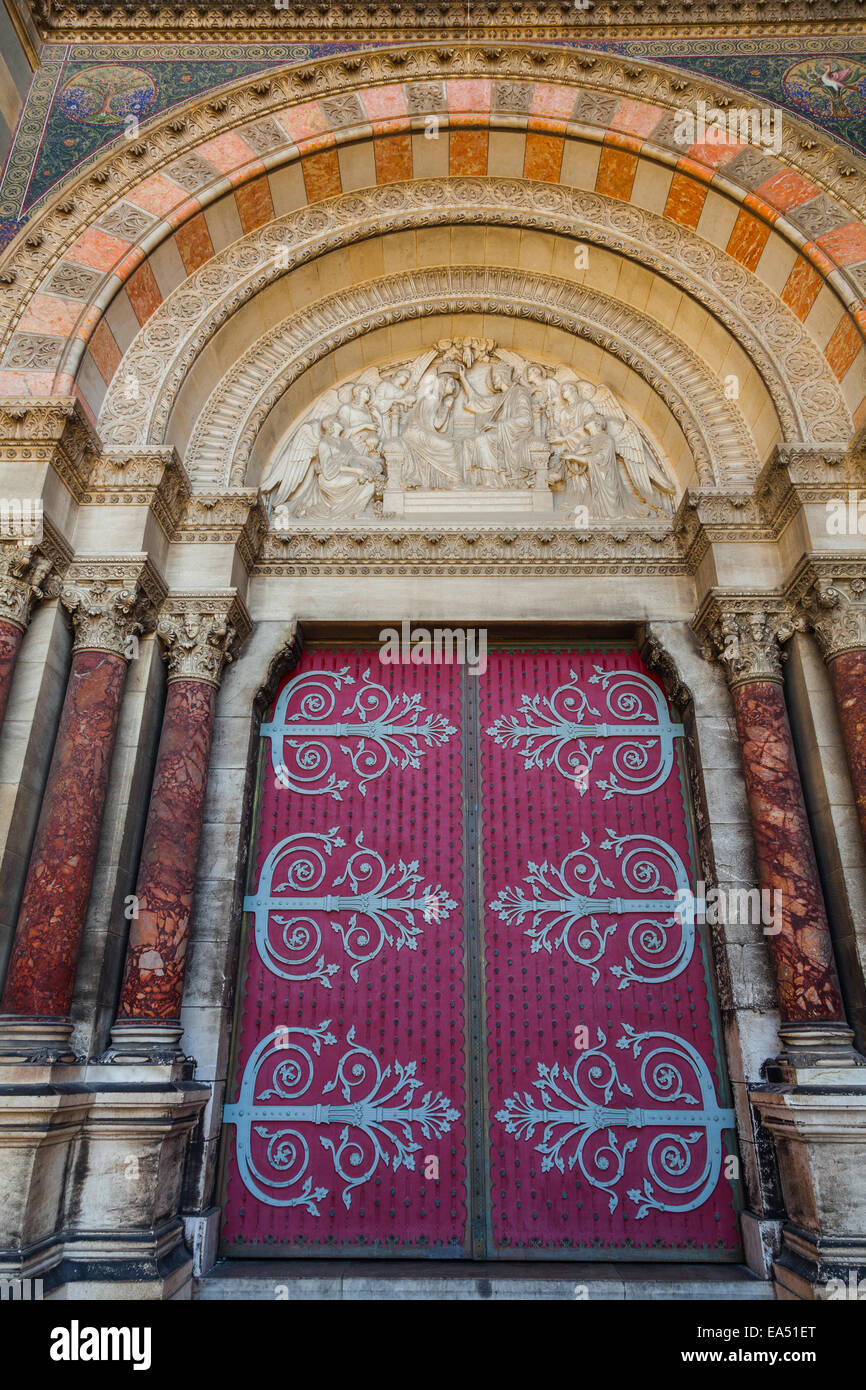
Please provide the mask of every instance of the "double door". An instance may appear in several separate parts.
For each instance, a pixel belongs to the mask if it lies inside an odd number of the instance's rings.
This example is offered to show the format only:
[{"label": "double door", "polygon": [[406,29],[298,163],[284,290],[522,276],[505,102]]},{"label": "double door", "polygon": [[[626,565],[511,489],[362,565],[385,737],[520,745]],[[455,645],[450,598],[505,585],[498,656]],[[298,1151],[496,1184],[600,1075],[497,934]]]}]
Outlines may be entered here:
[{"label": "double door", "polygon": [[737,1259],[735,1126],[718,1042],[709,953],[694,907],[695,870],[680,728],[636,651],[624,646],[492,648],[483,674],[458,664],[385,665],[374,647],[311,646],[285,681],[263,725],[234,1047],[224,1118],[224,1250],[233,1255],[326,1255],[496,1258]]}]

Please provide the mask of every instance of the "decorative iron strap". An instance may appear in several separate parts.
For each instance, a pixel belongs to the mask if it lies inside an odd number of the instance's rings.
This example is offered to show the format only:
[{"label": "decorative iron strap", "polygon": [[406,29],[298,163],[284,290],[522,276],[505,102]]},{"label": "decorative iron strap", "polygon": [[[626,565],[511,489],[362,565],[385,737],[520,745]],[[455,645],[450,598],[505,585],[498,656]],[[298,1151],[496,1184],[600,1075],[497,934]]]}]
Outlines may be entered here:
[{"label": "decorative iron strap", "polygon": [[607,740],[621,740],[613,750],[611,776],[597,781],[606,801],[617,792],[645,795],[658,789],[668,778],[673,764],[675,738],[683,736],[683,726],[671,722],[665,699],[657,686],[642,674],[629,670],[607,672],[596,666],[587,683],[600,686],[606,697],[606,710],[615,722],[602,722],[601,711],[591,705],[578,675],[571,669],[569,682],[558,687],[550,697],[522,694],[519,715],[502,715],[486,731],[498,744],[509,748],[524,759],[524,769],[554,767],[583,796],[590,788],[593,763]]},{"label": "decorative iron strap", "polygon": [[339,801],[350,782],[332,771],[333,752],[329,741],[338,741],[339,751],[348,757],[359,780],[358,791],[365,796],[367,784],[393,766],[418,768],[424,752],[447,741],[457,730],[442,714],[429,714],[422,720],[424,709],[418,693],[391,696],[383,686],[372,681],[367,668],[353,700],[333,719],[340,689],[356,683],[347,666],[338,672],[311,671],[287,683],[278,699],[272,721],[261,724],[261,735],[269,739],[273,770],[280,786],[300,794],[326,794]]},{"label": "decorative iron strap", "polygon": [[[237,1159],[242,1181],[249,1192],[269,1206],[305,1208],[312,1216],[319,1216],[318,1203],[328,1196],[329,1187],[315,1187],[307,1172],[310,1162],[310,1144],[315,1136],[331,1156],[336,1176],[345,1184],[341,1196],[346,1209],[350,1208],[353,1190],[368,1181],[382,1162],[387,1168],[415,1170],[420,1135],[427,1140],[443,1137],[461,1114],[442,1093],[427,1091],[416,1105],[412,1100],[422,1081],[415,1076],[417,1062],[383,1067],[372,1052],[356,1043],[354,1026],[347,1033],[348,1048],[341,1056],[332,1079],[323,1086],[316,1076],[316,1056],[337,1042],[326,1019],[316,1029],[285,1027],[272,1032],[255,1047],[244,1069],[238,1101],[224,1108],[224,1122],[236,1125]],[[346,1104],[311,1103],[302,1099],[311,1092],[325,1095],[339,1088]],[[321,1128],[334,1133],[317,1133]]]},{"label": "decorative iron strap", "polygon": [[[611,889],[616,885],[603,872],[596,856],[589,852],[590,837],[582,831],[582,847],[569,853],[558,868],[545,861],[528,865],[530,871],[521,886],[504,888],[488,906],[507,923],[520,925],[531,913],[532,923],[524,932],[532,940],[531,953],[563,948],[577,964],[590,968],[593,984],[599,979],[598,961],[604,956],[608,940],[618,927],[615,921],[601,929],[592,912],[614,915],[640,914],[627,932],[630,954],[621,965],[610,966],[622,989],[635,982],[650,983],[672,979],[690,964],[695,942],[695,904],[685,866],[676,851],[660,839],[646,834],[620,836],[610,830],[598,848],[613,849],[617,860],[622,859],[621,878],[625,892],[643,890],[643,896],[597,895],[593,892],[598,882]],[[673,882],[666,884],[662,876],[665,869]],[[589,921],[574,932],[578,922]]]},{"label": "decorative iron strap", "polygon": [[649,1105],[611,1106],[614,1091],[631,1098],[634,1091],[619,1077],[616,1061],[605,1052],[606,1034],[598,1028],[598,1046],[583,1052],[571,1069],[537,1063],[538,1079],[531,1084],[539,1091],[539,1100],[527,1091],[510,1096],[495,1117],[520,1141],[529,1142],[541,1128],[542,1140],[533,1147],[542,1155],[542,1171],[578,1169],[591,1185],[608,1193],[611,1214],[619,1204],[618,1188],[639,1142],[636,1137],[623,1141],[616,1131],[659,1130],[640,1157],[645,1169],[642,1186],[628,1189],[627,1195],[637,1207],[636,1218],[641,1219],[651,1210],[679,1213],[695,1210],[713,1193],[721,1173],[723,1131],[735,1128],[734,1111],[719,1106],[708,1067],[692,1044],[665,1032],[639,1032],[622,1023],[623,1035],[615,1045],[640,1059],[640,1082]]},{"label": "decorative iron strap", "polygon": [[[373,960],[385,945],[415,950],[422,928],[416,921],[416,913],[426,921],[443,921],[457,904],[440,886],[420,888],[419,860],[387,866],[380,854],[364,845],[363,832],[356,835],[355,849],[332,865],[329,859],[347,845],[334,826],[324,834],[304,832],[287,837],[272,848],[263,865],[256,892],[244,898],[244,910],[255,916],[255,946],[264,965],[274,974],[289,981],[319,980],[328,989],[340,963],[325,963],[319,914],[330,920],[330,926],[341,938],[345,952],[353,962],[349,974],[357,983],[359,966]],[[278,927],[278,943],[273,938],[273,924]],[[344,884],[352,891],[335,893]]]}]

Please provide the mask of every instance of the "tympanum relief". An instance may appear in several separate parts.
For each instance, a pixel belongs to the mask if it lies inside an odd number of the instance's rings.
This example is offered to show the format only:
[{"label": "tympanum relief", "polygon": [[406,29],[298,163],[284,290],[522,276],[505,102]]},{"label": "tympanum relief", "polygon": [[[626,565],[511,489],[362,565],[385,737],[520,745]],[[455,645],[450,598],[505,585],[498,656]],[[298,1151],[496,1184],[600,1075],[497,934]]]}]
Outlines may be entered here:
[{"label": "tympanum relief", "polygon": [[292,517],[309,518],[406,515],[419,513],[581,510],[587,520],[660,517],[673,513],[678,488],[669,468],[608,387],[583,380],[566,366],[551,368],[529,360],[484,338],[443,339],[415,360],[368,368],[317,399],[287,434],[262,482],[275,528],[282,529]]}]

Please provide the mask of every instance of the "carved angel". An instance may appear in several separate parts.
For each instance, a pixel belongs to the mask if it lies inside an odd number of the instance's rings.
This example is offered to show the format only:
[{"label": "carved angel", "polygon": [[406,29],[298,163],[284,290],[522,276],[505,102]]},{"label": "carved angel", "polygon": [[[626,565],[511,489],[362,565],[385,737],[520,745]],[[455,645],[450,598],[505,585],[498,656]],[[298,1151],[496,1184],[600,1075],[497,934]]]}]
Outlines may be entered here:
[{"label": "carved angel", "polygon": [[670,514],[673,510],[677,485],[647,445],[636,425],[632,421],[624,420],[608,420],[607,428],[614,440],[617,455],[622,459],[631,486],[642,501],[652,508]]}]

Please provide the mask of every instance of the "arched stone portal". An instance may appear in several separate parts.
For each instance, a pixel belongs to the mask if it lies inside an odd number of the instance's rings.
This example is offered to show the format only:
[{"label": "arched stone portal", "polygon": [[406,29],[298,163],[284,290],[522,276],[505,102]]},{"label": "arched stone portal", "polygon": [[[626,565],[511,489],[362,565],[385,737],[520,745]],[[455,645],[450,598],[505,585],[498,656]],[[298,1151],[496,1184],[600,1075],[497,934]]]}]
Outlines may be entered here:
[{"label": "arched stone portal", "polygon": [[[866,384],[866,213],[861,153],[787,111],[777,140],[682,138],[682,114],[745,104],[744,90],[660,61],[549,40],[390,46],[302,55],[142,119],[140,138],[99,145],[30,205],[0,257],[0,454],[8,496],[38,502],[41,531],[4,537],[0,621],[2,831],[0,1065],[16,1069],[0,1114],[11,1156],[7,1269],[105,1298],[137,1284],[169,1298],[206,1283],[218,1253],[417,1254],[504,1258],[709,1260],[720,1298],[753,1271],[753,1296],[825,1297],[828,1280],[866,1263],[862,1177],[838,1152],[862,1154],[866,1002],[863,847],[863,564],[859,505]],[[306,856],[306,878],[276,882],[286,846]],[[590,1094],[581,1069],[592,1055],[611,1083]],[[572,1126],[558,1138],[534,1131],[560,1107]],[[36,1094],[38,1143],[15,1127]],[[665,1068],[650,1078],[646,1058],[664,1033]],[[117,1078],[122,1081],[134,1127],[117,1122]],[[450,1032],[436,1024],[442,992],[453,995]],[[423,653],[446,630],[453,660]],[[355,1093],[350,1067],[368,1069],[370,1087]]]}]

